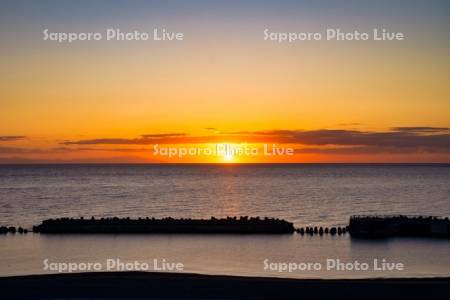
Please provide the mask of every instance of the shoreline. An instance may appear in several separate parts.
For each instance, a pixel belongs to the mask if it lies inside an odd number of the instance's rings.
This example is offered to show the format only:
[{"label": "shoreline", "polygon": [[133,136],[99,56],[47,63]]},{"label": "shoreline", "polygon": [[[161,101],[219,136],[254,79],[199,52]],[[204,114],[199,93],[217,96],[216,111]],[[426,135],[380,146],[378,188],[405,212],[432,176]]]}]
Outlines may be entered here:
[{"label": "shoreline", "polygon": [[295,279],[271,277],[258,277],[215,275],[207,275],[191,273],[131,272],[96,272],[92,273],[74,273],[16,276],[0,277],[0,295],[8,299],[37,299],[70,298],[86,299],[99,298],[145,299],[160,298],[207,299],[296,299],[300,297],[312,297],[316,299],[354,299],[358,298],[371,299],[393,299],[406,298],[413,299],[441,297],[450,293],[450,277],[418,278],[384,278],[362,279]]}]

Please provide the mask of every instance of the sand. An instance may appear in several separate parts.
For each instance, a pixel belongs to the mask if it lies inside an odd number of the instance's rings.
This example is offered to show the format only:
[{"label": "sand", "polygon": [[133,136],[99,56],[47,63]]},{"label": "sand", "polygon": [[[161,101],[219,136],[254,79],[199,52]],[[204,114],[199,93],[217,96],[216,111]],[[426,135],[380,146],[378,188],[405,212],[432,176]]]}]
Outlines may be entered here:
[{"label": "sand", "polygon": [[450,293],[450,278],[408,279],[354,279],[344,280],[286,279],[257,277],[219,276],[179,273],[110,272],[106,273],[88,273],[0,277],[0,299],[95,299],[99,298],[142,299],[159,299],[164,298],[177,299],[349,299],[446,299]]}]

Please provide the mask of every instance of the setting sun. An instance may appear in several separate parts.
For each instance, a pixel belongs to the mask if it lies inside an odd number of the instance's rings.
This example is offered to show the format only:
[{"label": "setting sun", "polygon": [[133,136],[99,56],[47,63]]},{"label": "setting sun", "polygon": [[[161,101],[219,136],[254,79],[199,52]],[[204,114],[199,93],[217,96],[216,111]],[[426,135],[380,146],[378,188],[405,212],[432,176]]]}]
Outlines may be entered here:
[{"label": "setting sun", "polygon": [[230,143],[221,143],[216,145],[217,149],[216,148],[217,154],[220,158],[221,157],[223,162],[228,163],[234,162],[235,158],[235,154],[238,149],[238,146],[234,144]]},{"label": "setting sun", "polygon": [[228,162],[233,162],[234,156],[232,153],[226,153],[224,156],[225,161]]}]

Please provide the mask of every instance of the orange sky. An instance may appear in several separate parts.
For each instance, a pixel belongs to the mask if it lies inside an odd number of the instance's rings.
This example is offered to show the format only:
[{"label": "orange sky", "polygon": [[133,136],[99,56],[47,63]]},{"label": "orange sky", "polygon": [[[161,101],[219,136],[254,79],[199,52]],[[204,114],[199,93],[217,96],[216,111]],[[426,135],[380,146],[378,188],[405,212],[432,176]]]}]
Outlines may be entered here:
[{"label": "orange sky", "polygon": [[[226,162],[224,157],[200,157],[170,158],[156,156],[152,153],[154,144],[178,147],[212,147],[218,143],[246,143],[258,148],[267,143],[295,149],[294,156],[233,157],[232,162],[450,162],[449,120],[450,104],[450,79],[449,40],[445,36],[448,20],[438,7],[422,9],[418,3],[411,4],[420,16],[402,15],[403,10],[392,12],[392,16],[382,13],[370,15],[363,21],[355,15],[333,15],[324,7],[297,10],[299,15],[306,14],[301,20],[287,10],[267,14],[264,7],[240,7],[239,14],[230,14],[235,10],[206,6],[205,12],[180,9],[178,18],[161,8],[140,8],[143,15],[117,20],[108,15],[93,15],[82,23],[61,18],[67,11],[55,4],[55,16],[30,2],[30,9],[21,11],[18,7],[5,7],[2,14],[12,31],[0,30],[1,55],[0,62],[0,163],[15,162]],[[262,30],[267,26],[286,29],[322,29],[324,25],[313,18],[318,12],[330,22],[344,27],[352,25],[367,28],[381,20],[391,28],[406,31],[408,39],[401,42],[311,42],[298,45],[269,43],[262,40]],[[43,41],[41,30],[49,25],[54,29],[78,29],[101,30],[116,21],[125,27],[148,29],[159,25],[185,32],[186,40],[174,43],[92,42],[61,44]],[[143,135],[170,134],[164,138],[142,139]],[[145,12],[154,14],[158,21],[145,17]],[[355,7],[364,16],[366,6]],[[126,8],[137,14],[139,8]],[[175,132],[183,135],[170,137]],[[112,5],[109,10],[120,9]]]}]

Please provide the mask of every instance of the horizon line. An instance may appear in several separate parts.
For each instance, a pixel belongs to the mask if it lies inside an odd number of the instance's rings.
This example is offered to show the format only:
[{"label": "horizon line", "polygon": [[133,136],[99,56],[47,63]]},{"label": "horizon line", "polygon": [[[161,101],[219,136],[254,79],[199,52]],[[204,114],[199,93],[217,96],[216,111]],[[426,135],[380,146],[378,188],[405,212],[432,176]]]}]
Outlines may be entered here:
[{"label": "horizon line", "polygon": [[19,163],[15,162],[13,163],[0,163],[0,166],[29,165],[27,166],[38,165],[159,165],[223,165],[291,165],[450,165],[450,162],[294,162],[236,162],[227,162],[223,163],[219,162],[166,162],[102,162],[30,162]]}]

